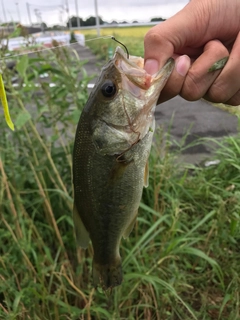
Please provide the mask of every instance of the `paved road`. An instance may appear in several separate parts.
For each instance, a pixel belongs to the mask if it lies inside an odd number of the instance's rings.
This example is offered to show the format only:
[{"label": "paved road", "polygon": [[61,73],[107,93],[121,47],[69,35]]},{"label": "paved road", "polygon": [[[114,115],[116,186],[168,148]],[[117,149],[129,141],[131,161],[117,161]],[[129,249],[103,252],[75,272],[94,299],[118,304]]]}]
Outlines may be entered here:
[{"label": "paved road", "polygon": [[[221,139],[228,135],[233,135],[237,133],[238,122],[237,117],[212,105],[204,100],[200,100],[193,102],[189,102],[178,96],[158,106],[155,114],[158,125],[162,125],[167,129],[171,125],[171,133],[172,139],[179,141],[181,140],[187,131],[189,131],[185,141],[184,146],[188,145],[199,138],[211,137]],[[192,163],[198,163],[209,157],[213,149],[213,145],[209,143],[202,144],[187,148],[186,150],[182,152],[184,161]]]},{"label": "paved road", "polygon": [[[187,131],[190,130],[185,142],[185,146],[192,142],[200,137],[212,137],[220,139],[228,135],[233,135],[237,133],[238,122],[237,117],[229,113],[211,105],[203,100],[199,100],[195,102],[189,102],[178,96],[158,106],[157,105],[156,116],[157,124],[163,126],[166,131],[171,125],[171,131],[170,131],[172,140],[180,141]],[[192,163],[199,163],[204,159],[209,158],[212,149],[210,143],[189,148],[182,152],[184,161]],[[78,46],[77,50],[81,59],[88,59],[88,63],[84,67],[89,75],[98,74],[100,70],[99,62],[87,47]],[[90,82],[94,84],[94,80]]]}]

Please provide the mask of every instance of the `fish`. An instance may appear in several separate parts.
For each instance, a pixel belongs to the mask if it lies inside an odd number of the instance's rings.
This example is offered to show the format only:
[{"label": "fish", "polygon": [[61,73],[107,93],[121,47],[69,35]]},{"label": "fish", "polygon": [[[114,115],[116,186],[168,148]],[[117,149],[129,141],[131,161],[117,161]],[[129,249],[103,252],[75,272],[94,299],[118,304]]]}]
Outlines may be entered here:
[{"label": "fish", "polygon": [[144,58],[129,56],[118,46],[113,57],[102,69],[99,77],[80,116],[76,131],[73,152],[73,178],[74,198],[73,217],[76,239],[79,246],[86,249],[91,239],[94,253],[92,267],[93,285],[96,289],[99,285],[105,291],[121,284],[123,277],[119,247],[122,238],[127,238],[133,229],[136,220],[144,186],[148,187],[148,159],[151,147],[155,125],[154,111],[160,92],[169,78],[174,67],[174,61],[171,57],[159,72],[153,75],[148,74],[144,69]]}]

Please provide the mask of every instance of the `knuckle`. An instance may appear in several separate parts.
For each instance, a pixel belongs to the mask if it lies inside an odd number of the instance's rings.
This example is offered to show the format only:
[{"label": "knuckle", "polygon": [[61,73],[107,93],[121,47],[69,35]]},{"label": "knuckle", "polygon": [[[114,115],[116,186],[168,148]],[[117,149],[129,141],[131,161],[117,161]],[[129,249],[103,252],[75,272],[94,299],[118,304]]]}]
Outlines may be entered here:
[{"label": "knuckle", "polygon": [[156,46],[160,46],[159,45],[162,41],[162,39],[158,32],[153,28],[149,30],[146,34],[144,38],[144,43],[145,47],[150,46],[148,45],[154,46],[152,45]]},{"label": "knuckle", "polygon": [[226,47],[218,40],[211,40],[205,45],[204,50],[205,51],[210,51],[214,53],[217,53],[218,56],[221,57],[229,56],[229,53]]},{"label": "knuckle", "polygon": [[226,103],[226,104],[234,106],[240,106],[240,90],[238,90],[238,92],[233,96],[231,98],[224,102]]},{"label": "knuckle", "polygon": [[230,99],[227,101],[225,103],[232,106],[240,106],[240,93],[237,97],[235,96]]},{"label": "knuckle", "polygon": [[182,89],[180,95],[186,100],[190,101],[194,101],[198,100],[202,97],[203,93],[203,89],[201,85],[197,80],[198,78],[195,74],[190,71],[189,71],[182,87]]},{"label": "knuckle", "polygon": [[223,85],[217,84],[218,83],[213,83],[213,84],[209,89],[206,94],[206,95],[208,99],[209,100],[216,103],[223,103],[230,99],[229,95],[227,95],[226,91]]}]

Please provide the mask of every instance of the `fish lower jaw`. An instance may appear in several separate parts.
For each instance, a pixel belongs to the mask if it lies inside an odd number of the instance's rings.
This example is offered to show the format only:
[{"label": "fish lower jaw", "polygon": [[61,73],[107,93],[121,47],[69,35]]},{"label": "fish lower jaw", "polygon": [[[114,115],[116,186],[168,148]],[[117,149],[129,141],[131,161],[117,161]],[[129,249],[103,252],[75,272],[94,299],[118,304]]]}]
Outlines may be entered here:
[{"label": "fish lower jaw", "polygon": [[93,259],[93,265],[92,269],[93,275],[93,285],[95,288],[99,285],[104,291],[108,289],[110,289],[121,284],[122,282],[122,270],[121,259],[119,259],[119,261],[112,263],[106,264],[102,264],[96,263]]}]

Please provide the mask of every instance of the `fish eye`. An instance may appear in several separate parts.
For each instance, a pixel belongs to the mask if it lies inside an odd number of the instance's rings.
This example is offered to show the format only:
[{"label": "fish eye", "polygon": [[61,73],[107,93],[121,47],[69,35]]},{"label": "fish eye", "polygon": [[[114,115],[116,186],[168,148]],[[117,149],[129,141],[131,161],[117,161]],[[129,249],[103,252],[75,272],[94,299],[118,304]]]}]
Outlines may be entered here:
[{"label": "fish eye", "polygon": [[103,95],[104,96],[108,98],[110,98],[114,96],[116,92],[116,85],[110,80],[106,80],[104,84],[103,85],[102,84],[101,91]]}]

